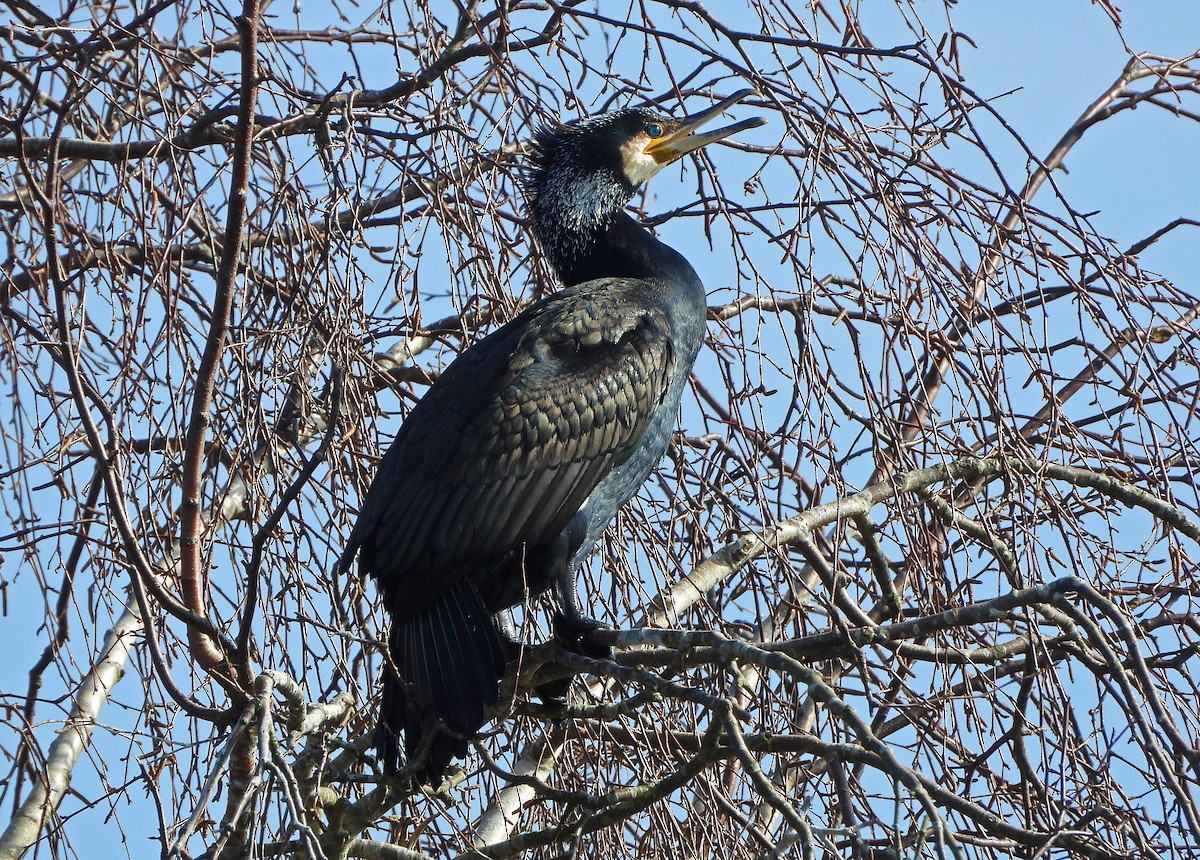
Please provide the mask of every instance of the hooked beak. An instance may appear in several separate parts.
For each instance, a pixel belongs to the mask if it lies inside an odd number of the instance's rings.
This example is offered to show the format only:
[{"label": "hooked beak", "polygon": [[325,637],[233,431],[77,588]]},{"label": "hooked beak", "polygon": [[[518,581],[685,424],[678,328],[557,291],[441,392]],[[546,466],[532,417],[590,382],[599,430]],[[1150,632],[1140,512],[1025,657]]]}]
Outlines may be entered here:
[{"label": "hooked beak", "polygon": [[653,141],[644,148],[644,153],[650,155],[659,165],[666,165],[689,153],[726,138],[743,130],[760,126],[767,122],[764,117],[753,117],[713,131],[696,133],[699,128],[721,114],[729,107],[757,93],[754,89],[742,89],[709,108],[696,114],[682,118],[668,134]]}]

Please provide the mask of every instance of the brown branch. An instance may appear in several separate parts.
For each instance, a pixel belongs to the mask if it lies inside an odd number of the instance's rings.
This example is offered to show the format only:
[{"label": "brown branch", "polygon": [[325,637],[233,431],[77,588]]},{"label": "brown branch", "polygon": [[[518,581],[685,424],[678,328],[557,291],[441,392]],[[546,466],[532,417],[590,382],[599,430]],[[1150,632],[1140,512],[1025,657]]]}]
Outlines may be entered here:
[{"label": "brown branch", "polygon": [[[1118,110],[1135,106],[1137,100],[1129,100],[1114,107],[1122,98],[1129,99],[1128,85],[1141,78],[1156,74],[1170,74],[1187,61],[1173,61],[1147,68],[1141,55],[1131,59],[1118,79],[1076,119],[1042,161],[1038,163],[1005,216],[995,228],[994,237],[972,279],[971,307],[979,302],[989,282],[995,275],[1004,257],[1003,250],[1025,216],[1025,209],[1039,190],[1050,178],[1051,173],[1062,166],[1068,154],[1089,128],[1112,115]],[[900,449],[911,441],[926,426],[933,404],[941,390],[943,378],[951,364],[950,352],[942,352],[924,374],[911,395],[912,405],[901,422],[901,434],[872,476],[872,483],[887,476],[899,461]],[[964,333],[957,327],[951,327],[945,334],[945,339],[952,343],[960,340]],[[968,311],[966,319],[973,319],[974,315]]]},{"label": "brown branch", "polygon": [[[101,395],[83,376],[73,333],[69,328],[68,287],[63,272],[58,268],[57,209],[61,180],[58,159],[52,159],[44,190],[36,185],[30,186],[42,209],[49,278],[54,288],[55,316],[57,343],[49,351],[66,376],[99,475],[103,478],[109,511],[120,534],[127,562],[132,569],[131,587],[137,601],[137,612],[133,613],[143,623],[151,617],[144,591],[145,587],[158,588],[157,577],[139,542],[139,537],[127,515],[124,491],[118,476],[118,435],[110,406]],[[173,700],[192,716],[217,722],[223,717],[221,711],[198,704],[180,690],[174,682],[151,627],[146,629],[146,641],[159,679]],[[189,622],[189,629],[213,630],[211,623],[179,606],[164,592],[160,599],[164,607],[178,612],[180,617]],[[103,438],[91,414],[93,408],[99,413],[104,424],[107,438]],[[65,119],[65,115],[58,120],[59,131]],[[124,617],[133,611],[128,606]]]},{"label": "brown branch", "polygon": [[[195,614],[203,617],[208,615],[208,583],[203,560],[202,534],[203,458],[213,396],[234,302],[235,281],[240,267],[254,137],[253,117],[258,88],[257,37],[259,10],[258,0],[244,0],[242,15],[237,22],[241,36],[242,78],[231,173],[227,218],[208,334],[196,376],[182,462],[182,501],[180,511],[180,585],[184,602]],[[241,678],[228,661],[228,656],[208,634],[188,626],[189,647],[196,662],[228,689],[249,692],[251,678]]]}]

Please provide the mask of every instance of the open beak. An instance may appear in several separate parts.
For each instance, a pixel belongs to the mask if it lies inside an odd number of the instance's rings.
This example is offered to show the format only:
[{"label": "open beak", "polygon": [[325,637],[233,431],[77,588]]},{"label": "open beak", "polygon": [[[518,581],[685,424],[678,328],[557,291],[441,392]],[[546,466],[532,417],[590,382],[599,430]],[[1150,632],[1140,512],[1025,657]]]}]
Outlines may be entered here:
[{"label": "open beak", "polygon": [[667,134],[651,142],[642,150],[661,165],[669,164],[685,155],[744,130],[760,126],[767,122],[764,117],[753,117],[713,131],[697,133],[699,128],[721,114],[729,107],[750,96],[758,94],[754,89],[742,89],[702,112],[675,121]]}]

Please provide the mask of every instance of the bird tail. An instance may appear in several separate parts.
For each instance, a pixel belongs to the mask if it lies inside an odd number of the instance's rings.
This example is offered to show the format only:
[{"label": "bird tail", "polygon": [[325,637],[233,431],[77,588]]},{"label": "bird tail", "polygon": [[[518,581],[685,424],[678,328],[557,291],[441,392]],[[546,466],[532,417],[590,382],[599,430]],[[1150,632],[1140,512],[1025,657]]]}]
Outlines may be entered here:
[{"label": "bird tail", "polygon": [[399,736],[403,731],[405,756],[419,784],[438,785],[452,757],[466,757],[469,742],[483,725],[485,709],[495,704],[499,696],[499,681],[504,672],[505,653],[494,622],[477,590],[465,577],[454,584],[427,608],[412,616],[393,621],[389,637],[390,666],[384,669],[382,705],[374,740],[385,773],[392,775],[400,770]]}]

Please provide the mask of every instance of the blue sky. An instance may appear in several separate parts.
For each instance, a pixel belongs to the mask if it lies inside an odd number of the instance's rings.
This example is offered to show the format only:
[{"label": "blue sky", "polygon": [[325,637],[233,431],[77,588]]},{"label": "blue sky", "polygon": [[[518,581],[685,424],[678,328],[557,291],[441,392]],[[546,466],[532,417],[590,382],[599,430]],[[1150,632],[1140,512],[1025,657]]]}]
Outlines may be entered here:
[{"label": "blue sky", "polygon": [[[964,75],[981,95],[997,95],[1016,89],[995,104],[1036,153],[1043,154],[1055,144],[1068,123],[1119,76],[1132,51],[1181,58],[1200,49],[1200,6],[1194,3],[1145,0],[1121,3],[1125,45],[1105,13],[1088,0],[1016,1],[978,0],[957,4],[954,15],[958,29],[973,36],[979,47],[964,52]],[[1200,132],[1194,122],[1174,117],[1163,110],[1144,106],[1092,128],[1066,159],[1067,172],[1056,174],[1055,180],[1078,209],[1098,212],[1091,220],[1098,230],[1125,247],[1176,218],[1200,215],[1200,169],[1196,166]],[[1200,231],[1185,228],[1142,256],[1147,266],[1171,278],[1179,287],[1200,293],[1195,281],[1200,268]]]}]

